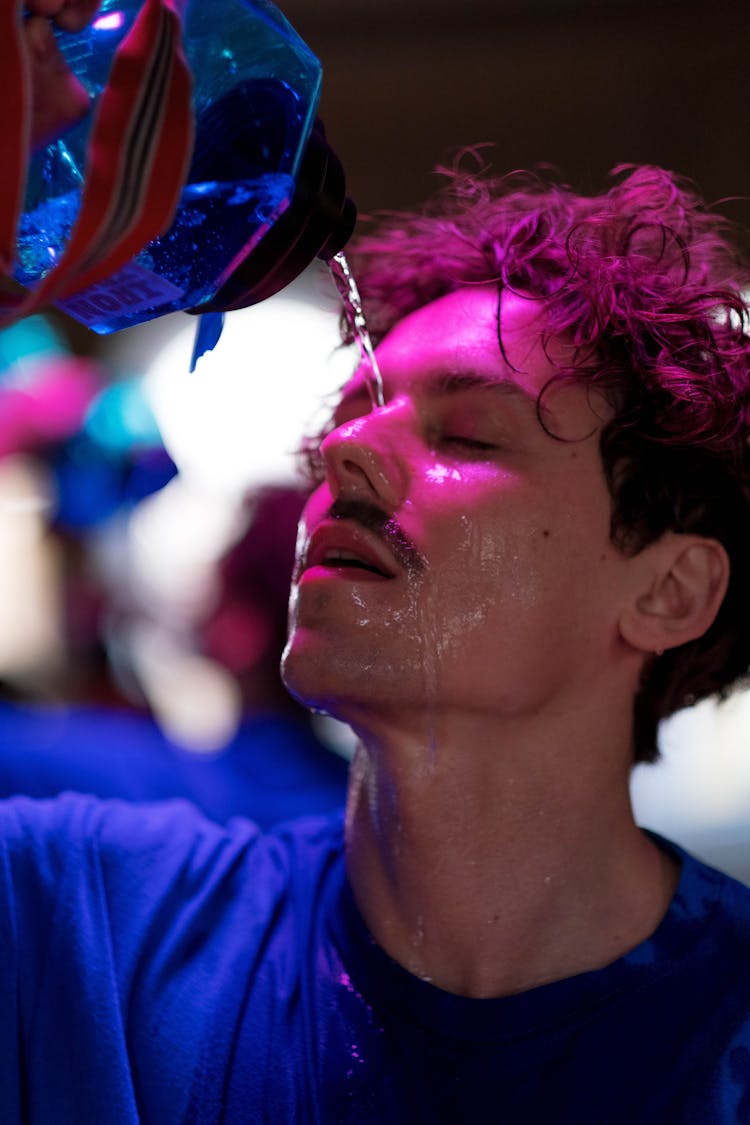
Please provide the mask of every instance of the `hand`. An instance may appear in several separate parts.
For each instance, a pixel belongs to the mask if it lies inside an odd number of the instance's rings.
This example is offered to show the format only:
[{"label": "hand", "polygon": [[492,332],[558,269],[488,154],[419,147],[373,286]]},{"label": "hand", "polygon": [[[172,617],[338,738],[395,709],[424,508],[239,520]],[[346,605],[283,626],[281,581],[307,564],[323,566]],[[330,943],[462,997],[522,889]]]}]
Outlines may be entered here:
[{"label": "hand", "polygon": [[54,21],[62,29],[68,31],[80,31],[87,25],[99,9],[101,0],[27,0],[25,7],[26,11],[32,15],[43,16]]},{"label": "hand", "polygon": [[52,21],[63,30],[78,31],[84,28],[99,8],[100,0],[29,0],[25,6],[28,15],[23,24],[23,31],[30,71],[32,96],[31,148],[38,148],[52,141],[84,116],[89,107],[89,96],[64,59],[53,33]]}]

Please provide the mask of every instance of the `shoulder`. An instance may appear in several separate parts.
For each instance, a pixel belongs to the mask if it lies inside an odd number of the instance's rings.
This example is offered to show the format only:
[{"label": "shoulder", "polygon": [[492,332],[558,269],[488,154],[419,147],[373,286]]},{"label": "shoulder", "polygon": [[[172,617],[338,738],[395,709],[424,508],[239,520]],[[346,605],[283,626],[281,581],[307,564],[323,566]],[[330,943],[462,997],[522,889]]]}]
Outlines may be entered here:
[{"label": "shoulder", "polygon": [[263,832],[253,821],[241,816],[232,817],[225,825],[214,822],[189,801],[182,798],[148,801],[132,801],[116,798],[108,799],[72,792],[63,792],[57,796],[39,799],[21,795],[0,799],[0,842],[17,845],[52,842],[58,839],[66,843],[85,840],[103,848],[123,846],[130,851],[141,852],[156,848],[174,849],[181,845],[218,844],[245,847],[261,841],[290,849],[321,846],[340,837],[342,832],[342,818],[340,812],[327,816],[300,817],[287,822],[270,832]]},{"label": "shoulder", "polygon": [[110,912],[127,916],[174,896],[184,901],[194,895],[221,894],[231,885],[233,898],[252,897],[257,908],[284,893],[292,880],[314,877],[314,870],[323,867],[342,850],[342,816],[307,818],[289,823],[274,832],[263,833],[254,823],[238,816],[223,826],[210,821],[191,804],[181,799],[150,803],[132,803],[67,793],[40,801],[19,796],[0,802],[0,892],[13,895],[22,886],[28,899],[31,888],[51,899],[63,891],[86,897],[105,896]]},{"label": "shoulder", "polygon": [[696,1005],[708,1004],[715,1013],[721,1008],[746,1026],[750,1013],[750,979],[745,968],[750,957],[750,888],[678,846],[657,837],[657,842],[675,855],[681,865],[680,879],[668,913],[649,943],[649,952],[656,955],[671,980],[680,979]]},{"label": "shoulder", "polygon": [[681,867],[681,874],[676,893],[673,908],[687,920],[710,923],[712,932],[727,931],[750,940],[750,887],[701,859],[689,851],[652,833],[657,842],[676,857]]},{"label": "shoulder", "polygon": [[[42,802],[20,797],[0,802],[0,1046],[19,1055],[19,1035],[29,1053],[27,1074],[44,1074],[46,1085],[70,1101],[114,1087],[118,1075],[128,1090],[135,1072],[150,1120],[183,1120],[180,1108],[201,1076],[213,1098],[232,1069],[236,1034],[251,992],[263,1037],[265,1026],[263,989],[275,997],[280,975],[296,972],[295,951],[304,948],[311,921],[318,916],[325,886],[341,852],[341,817],[300,820],[268,835],[240,817],[220,827],[183,800],[138,805],[66,794]],[[8,1075],[0,1067],[0,1101]]]}]

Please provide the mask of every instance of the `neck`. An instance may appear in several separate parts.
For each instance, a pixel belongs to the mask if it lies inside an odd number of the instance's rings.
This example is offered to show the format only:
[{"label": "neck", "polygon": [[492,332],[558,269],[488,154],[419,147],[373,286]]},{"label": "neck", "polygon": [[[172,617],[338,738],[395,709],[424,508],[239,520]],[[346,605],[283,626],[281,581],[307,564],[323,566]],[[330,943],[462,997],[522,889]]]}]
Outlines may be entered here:
[{"label": "neck", "polygon": [[635,825],[629,799],[629,739],[595,741],[589,728],[586,743],[567,741],[558,727],[554,740],[544,739],[538,730],[524,736],[506,726],[491,727],[483,721],[434,724],[429,742],[384,732],[361,743],[354,761],[347,814],[347,868],[355,897],[374,938],[399,964],[448,991],[471,996],[500,996],[606,965],[652,934],[666,910],[677,880],[673,865]]}]

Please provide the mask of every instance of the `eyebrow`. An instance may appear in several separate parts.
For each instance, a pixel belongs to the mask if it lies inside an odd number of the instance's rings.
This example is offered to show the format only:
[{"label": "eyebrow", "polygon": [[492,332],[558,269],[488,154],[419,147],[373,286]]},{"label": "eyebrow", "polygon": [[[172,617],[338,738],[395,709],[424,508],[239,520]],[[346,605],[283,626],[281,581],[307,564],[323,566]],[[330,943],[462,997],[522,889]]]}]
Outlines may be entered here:
[{"label": "eyebrow", "polygon": [[[512,379],[494,374],[471,371],[444,371],[418,380],[417,389],[426,395],[451,395],[473,390],[485,390],[516,398],[537,410],[537,395],[526,390]],[[362,397],[367,397],[368,391],[364,380],[357,379],[356,383],[351,382],[344,387],[338,405],[345,406]]]},{"label": "eyebrow", "polygon": [[521,400],[536,406],[537,396],[524,389],[515,381],[509,378],[486,373],[472,371],[454,372],[448,371],[427,378],[422,385],[427,393],[446,394],[455,394],[476,389],[492,391],[511,397],[516,397]]}]

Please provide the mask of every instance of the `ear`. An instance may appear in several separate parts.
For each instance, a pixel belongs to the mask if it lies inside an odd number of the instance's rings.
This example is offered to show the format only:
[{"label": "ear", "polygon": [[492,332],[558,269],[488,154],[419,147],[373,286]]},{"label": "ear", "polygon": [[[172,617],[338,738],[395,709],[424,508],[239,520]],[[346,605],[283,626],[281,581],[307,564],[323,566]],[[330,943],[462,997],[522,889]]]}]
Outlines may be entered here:
[{"label": "ear", "polygon": [[714,621],[725,595],[729,581],[730,565],[726,551],[719,541],[699,536],[667,532],[632,559],[640,564],[640,583],[633,598],[621,615],[620,630],[622,638],[633,647],[645,653],[660,653],[688,642],[704,634]]}]

